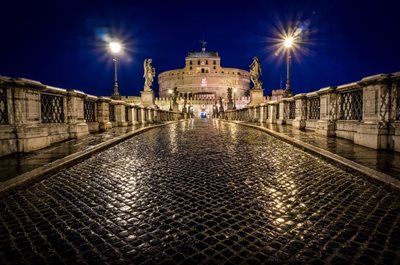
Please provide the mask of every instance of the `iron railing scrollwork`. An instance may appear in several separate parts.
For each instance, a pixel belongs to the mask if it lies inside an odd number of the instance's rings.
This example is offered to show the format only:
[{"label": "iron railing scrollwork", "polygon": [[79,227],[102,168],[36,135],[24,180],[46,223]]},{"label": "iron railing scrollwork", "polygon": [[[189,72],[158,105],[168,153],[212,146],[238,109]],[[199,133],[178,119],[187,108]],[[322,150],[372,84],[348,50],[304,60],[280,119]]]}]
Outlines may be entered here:
[{"label": "iron railing scrollwork", "polygon": [[340,93],[340,120],[356,120],[361,121],[362,119],[363,101],[363,91],[361,90],[351,90],[353,91],[348,91]]},{"label": "iron railing scrollwork", "polygon": [[64,115],[64,99],[62,96],[58,96],[47,94],[41,94],[41,122],[44,123],[63,123],[65,118]]},{"label": "iron railing scrollwork", "polygon": [[116,120],[115,117],[115,105],[109,104],[109,120],[110,122],[114,122]]},{"label": "iron railing scrollwork", "polygon": [[90,122],[94,122],[96,121],[95,112],[95,102],[93,101],[86,101],[85,99],[84,104],[84,118],[87,123]]},{"label": "iron railing scrollwork", "polygon": [[8,124],[8,115],[7,98],[7,89],[5,88],[0,88],[0,124]]},{"label": "iron railing scrollwork", "polygon": [[295,101],[290,101],[288,105],[289,105],[289,117],[287,118],[291,119],[295,119],[296,106]]},{"label": "iron railing scrollwork", "polygon": [[125,106],[125,121],[128,122],[129,120],[129,109],[130,107],[129,106]]},{"label": "iron railing scrollwork", "polygon": [[308,118],[312,120],[319,120],[320,118],[320,98],[318,97],[308,98],[309,108]]},{"label": "iron railing scrollwork", "polygon": [[280,108],[278,103],[276,106],[276,119],[279,119],[280,112]]}]

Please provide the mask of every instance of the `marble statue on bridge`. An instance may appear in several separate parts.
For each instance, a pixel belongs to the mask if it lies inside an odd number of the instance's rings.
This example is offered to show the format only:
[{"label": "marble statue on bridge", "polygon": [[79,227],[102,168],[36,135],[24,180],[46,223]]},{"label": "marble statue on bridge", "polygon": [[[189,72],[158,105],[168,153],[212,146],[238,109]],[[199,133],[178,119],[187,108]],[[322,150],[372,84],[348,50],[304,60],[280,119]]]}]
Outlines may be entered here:
[{"label": "marble statue on bridge", "polygon": [[261,64],[258,58],[257,57],[253,57],[253,61],[250,66],[250,78],[254,85],[253,89],[262,89],[262,83],[259,79],[262,74],[261,71]]},{"label": "marble statue on bridge", "polygon": [[151,87],[154,80],[155,72],[155,68],[151,66],[152,60],[153,59],[145,59],[144,62],[144,73],[143,78],[145,78],[144,91],[152,91]]}]

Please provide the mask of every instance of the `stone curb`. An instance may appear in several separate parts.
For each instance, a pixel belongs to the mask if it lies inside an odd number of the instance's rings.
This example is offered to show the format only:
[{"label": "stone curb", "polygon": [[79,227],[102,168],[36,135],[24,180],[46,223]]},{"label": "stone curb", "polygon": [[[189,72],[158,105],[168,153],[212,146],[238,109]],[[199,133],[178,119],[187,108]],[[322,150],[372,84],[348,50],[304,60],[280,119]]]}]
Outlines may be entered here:
[{"label": "stone curb", "polygon": [[272,136],[277,138],[305,151],[319,156],[329,161],[343,166],[350,169],[358,172],[365,176],[369,177],[391,187],[391,188],[400,189],[400,180],[396,179],[391,176],[362,165],[343,157],[321,148],[312,145],[304,142],[300,140],[292,138],[283,134],[274,131],[257,125],[242,123],[244,122],[222,120],[228,122],[234,123],[245,126],[257,129],[266,132]]},{"label": "stone curb", "polygon": [[142,133],[151,129],[175,123],[183,121],[181,120],[177,121],[171,121],[160,124],[150,126],[141,128],[101,143],[85,150],[79,151],[62,158],[49,163],[17,176],[4,182],[0,183],[0,197],[2,197],[10,192],[16,188],[33,182],[38,180],[48,174],[63,168],[79,162],[89,157],[95,153],[102,151],[119,143],[135,135]]}]

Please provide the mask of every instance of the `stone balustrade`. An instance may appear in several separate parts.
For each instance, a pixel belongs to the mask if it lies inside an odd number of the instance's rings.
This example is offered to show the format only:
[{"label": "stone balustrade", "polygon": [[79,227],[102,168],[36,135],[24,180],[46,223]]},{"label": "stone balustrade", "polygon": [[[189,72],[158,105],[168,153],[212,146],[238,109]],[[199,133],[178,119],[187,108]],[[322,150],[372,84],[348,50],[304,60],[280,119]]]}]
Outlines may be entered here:
[{"label": "stone balustrade", "polygon": [[36,81],[20,78],[0,77],[0,156],[18,152],[28,152],[49,146],[54,143],[73,138],[80,138],[90,133],[101,132],[114,127],[127,126],[176,120],[183,118],[181,113],[154,108],[144,107],[139,104],[134,104],[119,100],[114,100],[107,97],[99,97],[86,94],[80,91],[64,89],[48,86]]},{"label": "stone balustrade", "polygon": [[289,98],[283,98],[277,101],[270,101],[254,106],[249,106],[243,109],[225,111],[225,118],[229,120],[248,121],[267,123],[286,124],[304,130],[312,130],[319,134],[330,137],[338,137],[352,140],[356,144],[376,149],[384,149],[400,151],[400,72],[389,74],[382,74],[366,77],[360,81],[335,87],[329,87],[313,92],[295,95]]}]

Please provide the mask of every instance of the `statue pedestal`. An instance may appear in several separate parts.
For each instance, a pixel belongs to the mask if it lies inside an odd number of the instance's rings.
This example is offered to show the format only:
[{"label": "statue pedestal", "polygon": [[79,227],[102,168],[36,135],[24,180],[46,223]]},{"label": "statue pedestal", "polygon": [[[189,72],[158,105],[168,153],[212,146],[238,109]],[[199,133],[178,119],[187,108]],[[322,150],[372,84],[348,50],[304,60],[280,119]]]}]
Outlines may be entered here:
[{"label": "statue pedestal", "polygon": [[179,112],[179,107],[178,103],[173,103],[172,106],[173,111],[178,112]]},{"label": "statue pedestal", "polygon": [[141,91],[141,105],[145,107],[154,107],[156,106],[154,102],[155,102],[155,98],[154,93],[153,91]]},{"label": "statue pedestal", "polygon": [[231,101],[227,103],[227,110],[232,110],[234,106],[233,102]]},{"label": "statue pedestal", "polygon": [[250,101],[248,105],[249,106],[254,106],[259,104],[264,103],[263,89],[253,89],[251,90],[250,91]]}]

